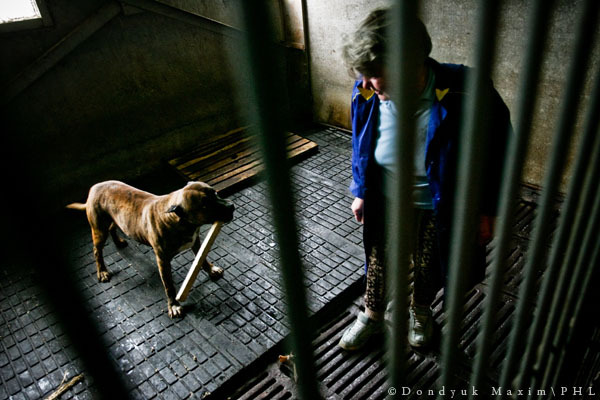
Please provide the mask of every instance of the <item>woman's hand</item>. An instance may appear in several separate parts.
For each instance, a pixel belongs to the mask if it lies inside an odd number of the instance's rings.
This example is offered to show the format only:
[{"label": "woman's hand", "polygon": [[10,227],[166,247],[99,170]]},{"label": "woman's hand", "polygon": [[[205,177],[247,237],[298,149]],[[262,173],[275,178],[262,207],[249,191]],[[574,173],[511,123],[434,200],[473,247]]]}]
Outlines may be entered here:
[{"label": "woman's hand", "polygon": [[496,219],[495,217],[485,215],[481,215],[480,220],[478,234],[478,244],[483,246],[489,242],[492,238],[494,234],[494,231]]},{"label": "woman's hand", "polygon": [[356,197],[358,198],[355,198],[351,206],[352,211],[357,222],[362,223],[360,224],[364,223],[364,200],[360,198]]}]

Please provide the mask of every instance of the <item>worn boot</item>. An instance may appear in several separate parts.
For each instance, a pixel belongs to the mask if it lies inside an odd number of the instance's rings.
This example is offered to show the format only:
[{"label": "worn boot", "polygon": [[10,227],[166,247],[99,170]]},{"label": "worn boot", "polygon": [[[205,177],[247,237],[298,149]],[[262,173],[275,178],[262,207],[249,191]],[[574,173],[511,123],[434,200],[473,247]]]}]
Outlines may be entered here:
[{"label": "worn boot", "polygon": [[433,321],[432,312],[429,306],[423,306],[411,305],[409,309],[409,324],[408,341],[411,346],[417,348],[422,348],[428,346],[431,342],[433,335]]},{"label": "worn boot", "polygon": [[383,330],[383,321],[377,321],[368,317],[364,312],[360,312],[354,324],[345,331],[339,343],[340,347],[346,350],[357,350],[363,347],[373,335],[380,334]]}]

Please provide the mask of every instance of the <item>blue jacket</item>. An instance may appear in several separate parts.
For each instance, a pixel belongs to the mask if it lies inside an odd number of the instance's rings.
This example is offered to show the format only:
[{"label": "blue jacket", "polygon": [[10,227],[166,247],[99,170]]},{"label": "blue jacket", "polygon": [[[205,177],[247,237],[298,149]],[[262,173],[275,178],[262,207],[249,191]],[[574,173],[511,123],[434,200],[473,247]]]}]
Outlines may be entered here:
[{"label": "blue jacket", "polygon": [[[432,195],[434,208],[441,228],[448,228],[453,207],[457,152],[463,104],[466,96],[464,87],[469,69],[463,65],[441,64],[429,58],[427,62],[435,74],[435,98],[432,106],[426,141],[425,168]],[[373,91],[363,89],[361,80],[354,84],[351,111],[353,138],[353,147],[352,164],[353,180],[349,189],[355,197],[364,198],[367,190],[381,191],[381,188],[369,188],[370,176],[374,162],[374,151],[377,133],[379,110],[379,98]],[[504,156],[508,135],[511,129],[509,111],[490,81],[489,88],[491,103],[488,121],[488,144],[485,157],[484,174],[484,187],[482,193],[481,214],[492,216],[496,214]]]},{"label": "blue jacket", "polygon": [[[426,61],[435,73],[435,98],[432,105],[425,147],[425,168],[433,200],[434,212],[436,216],[437,238],[441,264],[440,277],[447,277],[451,224],[452,218],[458,152],[458,146],[463,106],[466,98],[465,89],[466,77],[470,69],[462,65],[440,64],[431,58]],[[378,132],[379,100],[374,92],[362,88],[361,81],[357,81],[353,89],[351,110],[353,139],[353,150],[352,163],[353,179],[350,189],[354,196],[361,198],[381,198],[382,194],[381,182],[374,159],[374,151]],[[479,214],[491,216],[496,215],[505,153],[509,133],[511,129],[509,111],[490,81],[487,89],[489,93],[490,107],[487,117],[487,130],[481,133],[487,135],[487,145],[484,149],[483,182]],[[473,254],[475,267],[469,274],[469,284],[474,284],[484,279],[485,269],[485,247],[477,246]],[[370,236],[365,223],[365,237]]]}]

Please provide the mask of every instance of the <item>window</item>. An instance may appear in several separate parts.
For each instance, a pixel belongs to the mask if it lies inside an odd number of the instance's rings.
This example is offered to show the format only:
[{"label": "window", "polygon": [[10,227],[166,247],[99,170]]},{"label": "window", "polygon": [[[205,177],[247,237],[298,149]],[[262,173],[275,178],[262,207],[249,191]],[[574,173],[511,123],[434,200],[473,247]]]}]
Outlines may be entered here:
[{"label": "window", "polygon": [[44,2],[41,0],[4,0],[0,2],[0,32],[12,31],[36,28],[51,25],[46,11]]}]

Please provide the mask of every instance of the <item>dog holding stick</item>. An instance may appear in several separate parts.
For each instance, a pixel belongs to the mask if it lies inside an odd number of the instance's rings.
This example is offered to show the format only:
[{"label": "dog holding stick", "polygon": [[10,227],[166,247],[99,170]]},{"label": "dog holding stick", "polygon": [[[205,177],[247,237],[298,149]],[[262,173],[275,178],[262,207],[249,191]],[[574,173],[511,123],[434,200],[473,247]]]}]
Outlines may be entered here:
[{"label": "dog holding stick", "polygon": [[[190,182],[183,188],[162,196],[146,192],[119,181],[106,181],[94,185],[90,189],[86,203],[71,203],[67,208],[85,211],[91,228],[98,278],[99,282],[109,282],[110,274],[104,262],[102,251],[109,234],[119,249],[128,243],[117,235],[117,226],[130,238],[153,248],[168,304],[168,313],[171,318],[183,316],[182,307],[176,299],[176,291],[173,283],[170,260],[178,253],[191,247],[197,252],[200,246],[198,231],[201,225],[217,222],[229,222],[233,219],[234,205],[230,202],[221,198],[211,186],[201,182]],[[223,270],[204,260],[202,267],[212,279],[219,279],[223,274]]]}]

